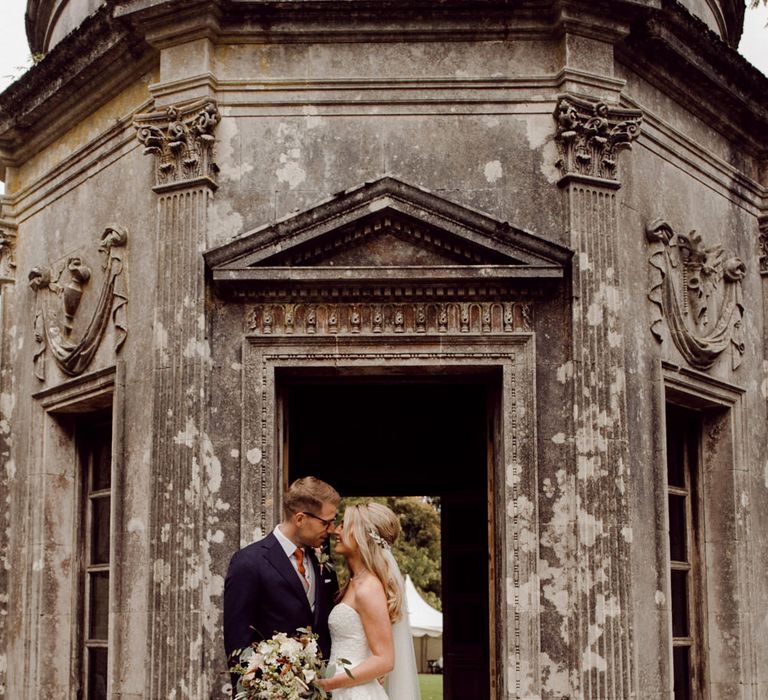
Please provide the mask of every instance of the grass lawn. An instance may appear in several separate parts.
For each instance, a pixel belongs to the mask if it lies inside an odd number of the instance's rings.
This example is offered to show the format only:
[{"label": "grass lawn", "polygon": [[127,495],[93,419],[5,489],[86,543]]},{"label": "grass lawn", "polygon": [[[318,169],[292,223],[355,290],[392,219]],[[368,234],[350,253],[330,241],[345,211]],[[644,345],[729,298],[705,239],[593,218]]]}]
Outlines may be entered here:
[{"label": "grass lawn", "polygon": [[419,674],[419,680],[422,700],[442,700],[443,696],[443,678],[442,674]]}]

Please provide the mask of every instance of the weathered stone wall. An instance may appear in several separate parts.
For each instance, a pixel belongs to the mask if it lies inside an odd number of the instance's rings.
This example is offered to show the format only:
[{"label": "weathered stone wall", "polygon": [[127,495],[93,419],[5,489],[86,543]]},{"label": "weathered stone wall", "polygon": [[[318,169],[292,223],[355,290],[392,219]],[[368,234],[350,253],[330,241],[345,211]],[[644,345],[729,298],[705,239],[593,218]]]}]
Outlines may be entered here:
[{"label": "weathered stone wall", "polygon": [[[504,612],[497,649],[503,697],[671,698],[670,623],[663,431],[665,391],[688,396],[728,417],[706,424],[707,449],[714,457],[705,481],[711,697],[760,697],[768,692],[764,570],[768,562],[765,329],[758,218],[766,210],[765,136],[748,130],[766,116],[745,86],[765,85],[729,63],[742,111],[710,103],[662,62],[652,70],[634,37],[643,17],[618,2],[615,16],[595,17],[582,5],[556,13],[533,7],[480,20],[449,9],[430,18],[285,14],[266,29],[259,19],[200,1],[175,14],[146,4],[125,2],[115,12],[140,56],[138,72],[112,75],[108,86],[83,81],[80,94],[53,101],[44,125],[25,134],[4,107],[0,134],[6,171],[0,254],[0,455],[5,465],[0,489],[4,510],[0,552],[8,561],[0,587],[0,633],[8,697],[66,696],[72,688],[70,667],[43,663],[48,654],[70,659],[77,620],[72,594],[77,565],[74,516],[77,478],[68,412],[93,406],[94,396],[112,396],[121,479],[113,574],[111,695],[120,698],[224,697],[220,596],[232,550],[272,524],[278,478],[262,401],[250,390],[261,386],[265,326],[250,321],[257,300],[227,293],[201,255],[240,238],[245,256],[271,237],[286,248],[303,229],[295,219],[322,202],[327,220],[348,215],[332,207],[357,195],[340,193],[389,176],[415,192],[405,219],[473,231],[473,210],[502,227],[498,239],[515,246],[530,232],[553,250],[572,249],[561,283],[529,282],[493,296],[525,304],[531,318],[471,327],[472,350],[523,382],[500,453],[514,455],[501,469],[499,598]],[[665,231],[689,235],[745,264],[737,276],[739,324],[710,368],[694,367],[672,339],[658,293]],[[29,272],[79,256],[95,272],[75,318],[78,333],[92,312],[103,259],[98,246],[108,226],[121,230],[118,320],[109,322],[85,371],[70,378],[36,340],[36,316],[47,289],[28,286]],[[376,340],[371,319],[356,354],[340,340],[336,362],[440,365],[438,346],[469,362],[458,315],[429,329],[449,340],[393,341],[397,321]],[[300,365],[325,351],[305,316],[299,341],[275,340]],[[715,29],[714,13],[704,1],[689,8]],[[423,193],[444,208],[438,214],[414,204]],[[86,119],[68,120],[90,95],[95,99]],[[500,358],[512,334],[520,364]]]}]

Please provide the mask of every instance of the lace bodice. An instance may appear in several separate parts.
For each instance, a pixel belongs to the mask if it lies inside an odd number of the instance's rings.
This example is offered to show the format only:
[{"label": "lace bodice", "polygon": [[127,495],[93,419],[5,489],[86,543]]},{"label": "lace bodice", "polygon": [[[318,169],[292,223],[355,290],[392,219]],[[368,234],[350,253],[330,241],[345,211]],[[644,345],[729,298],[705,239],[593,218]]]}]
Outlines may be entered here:
[{"label": "lace bodice", "polygon": [[[342,658],[350,662],[352,668],[369,657],[371,653],[359,614],[352,608],[344,603],[340,603],[334,607],[329,616],[328,623],[331,635],[331,650],[330,661],[338,665],[340,670],[338,659]],[[379,682],[375,680],[364,684],[334,691],[332,695],[334,700],[388,700],[388,696]]]}]

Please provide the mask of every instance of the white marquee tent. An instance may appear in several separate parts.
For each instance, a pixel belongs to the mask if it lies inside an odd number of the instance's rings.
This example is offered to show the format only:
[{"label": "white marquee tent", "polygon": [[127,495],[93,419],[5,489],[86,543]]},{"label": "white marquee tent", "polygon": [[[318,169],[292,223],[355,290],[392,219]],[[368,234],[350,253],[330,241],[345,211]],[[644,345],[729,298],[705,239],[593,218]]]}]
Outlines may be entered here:
[{"label": "white marquee tent", "polygon": [[426,672],[428,667],[427,661],[442,658],[443,615],[428,604],[417,591],[409,575],[406,575],[405,586],[406,603],[409,615],[409,621],[413,637],[417,664],[419,672]]}]

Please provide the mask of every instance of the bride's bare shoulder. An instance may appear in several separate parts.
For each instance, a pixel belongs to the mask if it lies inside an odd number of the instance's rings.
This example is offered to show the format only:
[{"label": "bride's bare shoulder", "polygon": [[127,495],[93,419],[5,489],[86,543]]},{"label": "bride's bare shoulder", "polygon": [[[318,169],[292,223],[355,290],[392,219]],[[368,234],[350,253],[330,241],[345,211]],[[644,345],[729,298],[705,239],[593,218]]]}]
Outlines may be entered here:
[{"label": "bride's bare shoulder", "polygon": [[378,607],[383,603],[386,608],[386,594],[383,583],[374,575],[367,575],[358,582],[355,591],[355,600],[358,608],[367,607]]}]

